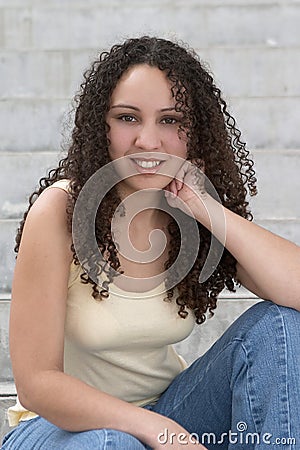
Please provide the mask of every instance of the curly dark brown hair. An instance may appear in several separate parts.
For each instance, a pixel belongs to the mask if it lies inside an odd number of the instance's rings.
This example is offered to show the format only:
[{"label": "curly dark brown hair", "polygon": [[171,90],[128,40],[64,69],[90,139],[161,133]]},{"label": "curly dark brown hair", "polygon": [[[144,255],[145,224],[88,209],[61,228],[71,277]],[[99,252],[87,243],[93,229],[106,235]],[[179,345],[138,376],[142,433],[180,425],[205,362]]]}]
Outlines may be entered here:
[{"label": "curly dark brown hair", "polygon": [[[95,172],[110,161],[108,151],[109,141],[107,136],[108,128],[106,117],[110,107],[110,99],[113,91],[124,72],[136,64],[147,64],[163,70],[171,83],[177,110],[182,112],[188,127],[188,159],[193,160],[197,158],[204,161],[206,175],[215,188],[224,206],[248,220],[253,220],[246,199],[247,191],[251,196],[256,194],[256,181],[253,165],[234,119],[227,110],[227,105],[208,70],[194,51],[185,45],[154,37],[145,36],[126,40],[123,44],[113,46],[109,52],[102,52],[99,57],[84,74],[84,79],[79,92],[75,97],[75,121],[67,156],[60,160],[58,167],[49,171],[47,176],[39,180],[39,188],[30,196],[28,209],[24,216],[17,233],[15,251],[18,252],[21,236],[28,211],[38,196],[55,181],[62,179],[70,179],[70,193],[67,206],[68,225],[71,232],[73,214],[76,201],[84,185]],[[236,271],[236,260],[225,248],[219,263],[210,278],[201,284],[198,280],[210,247],[211,233],[198,222],[201,243],[196,261],[188,274],[176,286],[177,292],[176,299],[181,317],[186,317],[189,309],[194,312],[197,323],[204,323],[207,311],[212,315],[217,303],[218,294],[226,287],[231,291],[235,291]],[[96,241],[102,253],[106,255],[107,264],[100,266],[93,255],[88,256],[91,273],[99,274],[103,270],[108,276],[110,282],[103,283],[101,289],[86,272],[80,276],[83,283],[92,283],[94,299],[102,299],[109,296],[109,284],[113,279],[113,270],[121,272],[117,249],[112,237],[111,228],[111,219],[120,201],[116,189],[112,189],[100,205],[96,216],[95,227]],[[181,243],[180,231],[175,221],[171,220],[168,230],[171,237],[169,255],[165,268],[170,268],[177,256]],[[166,300],[172,301],[175,287],[167,290]],[[72,249],[75,264],[79,264],[73,242]]]}]

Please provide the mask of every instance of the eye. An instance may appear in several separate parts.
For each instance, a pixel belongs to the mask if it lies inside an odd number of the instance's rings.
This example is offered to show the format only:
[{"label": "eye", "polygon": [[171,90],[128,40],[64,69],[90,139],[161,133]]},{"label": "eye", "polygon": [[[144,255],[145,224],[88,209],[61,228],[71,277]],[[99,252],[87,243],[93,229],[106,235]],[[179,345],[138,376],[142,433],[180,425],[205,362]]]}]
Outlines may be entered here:
[{"label": "eye", "polygon": [[127,114],[123,114],[123,115],[118,116],[118,119],[125,122],[135,122],[136,120],[137,119],[133,116]]},{"label": "eye", "polygon": [[161,120],[161,122],[165,124],[170,125],[177,124],[179,121],[179,119],[174,117],[166,117]]}]

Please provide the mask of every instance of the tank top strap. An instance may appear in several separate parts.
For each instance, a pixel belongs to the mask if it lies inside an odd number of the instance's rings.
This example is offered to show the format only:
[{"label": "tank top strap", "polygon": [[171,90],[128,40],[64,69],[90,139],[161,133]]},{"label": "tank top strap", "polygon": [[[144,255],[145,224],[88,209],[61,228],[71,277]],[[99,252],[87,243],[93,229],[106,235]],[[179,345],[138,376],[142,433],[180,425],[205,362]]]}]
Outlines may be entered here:
[{"label": "tank top strap", "polygon": [[68,193],[68,187],[70,182],[71,181],[67,179],[63,179],[55,182],[51,185],[46,188],[45,190],[52,188],[58,188],[63,190]]}]

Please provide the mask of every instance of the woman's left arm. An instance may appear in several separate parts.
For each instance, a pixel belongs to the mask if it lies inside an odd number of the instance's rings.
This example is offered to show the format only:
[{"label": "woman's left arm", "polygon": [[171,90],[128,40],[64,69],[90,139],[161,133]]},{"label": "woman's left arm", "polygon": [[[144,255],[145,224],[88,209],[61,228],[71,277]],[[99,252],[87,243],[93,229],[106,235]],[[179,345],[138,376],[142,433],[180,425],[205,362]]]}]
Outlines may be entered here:
[{"label": "woman's left arm", "polygon": [[[194,200],[192,210],[196,218],[220,240],[225,236],[225,246],[228,250],[237,260],[237,279],[247,288],[263,299],[269,299],[278,304],[300,310],[300,247],[293,243],[265,229],[227,209],[207,194],[203,200],[198,199]],[[214,217],[221,217],[221,212],[224,216],[225,221],[216,220],[214,224]]]},{"label": "woman's left arm", "polygon": [[[293,243],[261,227],[226,208],[207,193],[202,190],[196,194],[194,189],[189,189],[193,184],[192,180],[186,184],[187,176],[191,170],[187,170],[181,177],[182,181],[174,180],[168,185],[166,197],[169,205],[182,209],[188,214],[193,214],[196,220],[209,229],[237,260],[237,280],[244,286],[262,299],[269,299],[280,305],[291,307],[300,311],[300,247]],[[183,205],[188,205],[189,211],[184,210]],[[178,202],[179,198],[183,202]]]},{"label": "woman's left arm", "polygon": [[226,220],[226,247],[237,260],[237,279],[247,288],[263,299],[269,299],[281,305],[291,307],[300,310],[300,247],[293,243],[243,218],[223,207]]}]

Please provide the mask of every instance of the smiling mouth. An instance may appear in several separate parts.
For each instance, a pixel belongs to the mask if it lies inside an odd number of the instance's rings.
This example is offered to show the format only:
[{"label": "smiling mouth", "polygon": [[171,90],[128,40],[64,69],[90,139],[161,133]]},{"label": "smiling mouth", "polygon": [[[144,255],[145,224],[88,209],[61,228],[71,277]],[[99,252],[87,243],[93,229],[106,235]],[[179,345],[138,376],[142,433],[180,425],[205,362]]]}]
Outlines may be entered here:
[{"label": "smiling mouth", "polygon": [[147,171],[156,171],[157,168],[161,166],[163,162],[166,162],[163,160],[158,160],[134,159],[132,157],[132,161],[142,170]]},{"label": "smiling mouth", "polygon": [[133,160],[139,167],[146,168],[150,169],[158,167],[163,161],[155,160],[147,160],[133,159]]}]

